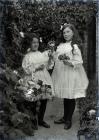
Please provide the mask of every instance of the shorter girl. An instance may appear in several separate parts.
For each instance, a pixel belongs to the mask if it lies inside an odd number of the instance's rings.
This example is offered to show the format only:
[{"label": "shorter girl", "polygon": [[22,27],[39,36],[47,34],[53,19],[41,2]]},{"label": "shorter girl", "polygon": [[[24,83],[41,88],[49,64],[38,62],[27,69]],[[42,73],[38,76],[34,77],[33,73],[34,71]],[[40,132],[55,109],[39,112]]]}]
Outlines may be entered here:
[{"label": "shorter girl", "polygon": [[[25,72],[27,77],[29,78],[27,79],[31,79],[33,75],[36,79],[37,80],[42,81],[44,85],[46,85],[51,87],[51,91],[53,94],[53,87],[51,78],[47,70],[47,68],[49,65],[50,60],[48,55],[48,51],[42,52],[42,54],[39,50],[38,52],[39,44],[39,37],[35,34],[31,34],[29,38],[30,44],[31,49],[30,50],[25,56],[22,63],[22,66]],[[50,97],[48,93],[45,93],[44,92],[44,97],[43,95],[41,100],[40,98],[40,102],[41,102],[39,111],[38,116],[38,124],[47,128],[51,127],[45,122],[43,121],[47,103],[47,98],[48,100],[51,96]],[[36,106],[36,101],[35,103],[35,108]],[[45,90],[43,91],[45,92]]]},{"label": "shorter girl", "polygon": [[62,33],[62,38],[61,42],[57,48],[55,54],[55,66],[52,75],[52,79],[54,87],[55,95],[56,97],[63,98],[64,100],[64,116],[60,119],[54,122],[58,124],[64,123],[65,124],[64,129],[68,129],[71,128],[72,121],[72,117],[75,107],[75,99],[85,97],[86,95],[86,90],[88,86],[88,79],[83,66],[83,62],[81,54],[79,47],[78,37],[76,31],[75,27],[71,24],[66,24],[63,26]]}]

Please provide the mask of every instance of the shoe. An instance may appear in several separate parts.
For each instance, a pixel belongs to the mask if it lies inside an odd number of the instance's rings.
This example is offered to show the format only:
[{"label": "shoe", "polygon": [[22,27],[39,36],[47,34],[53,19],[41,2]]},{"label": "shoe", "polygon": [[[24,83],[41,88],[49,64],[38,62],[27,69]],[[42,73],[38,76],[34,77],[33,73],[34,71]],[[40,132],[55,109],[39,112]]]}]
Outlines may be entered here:
[{"label": "shoe", "polygon": [[72,122],[70,121],[66,121],[64,127],[65,130],[67,130],[71,128],[72,124]]},{"label": "shoe", "polygon": [[46,128],[50,128],[50,125],[43,121],[39,122],[38,121],[39,126],[42,126]]},{"label": "shoe", "polygon": [[61,124],[65,123],[65,122],[64,118],[60,118],[62,119],[56,120],[53,122],[56,124]]}]

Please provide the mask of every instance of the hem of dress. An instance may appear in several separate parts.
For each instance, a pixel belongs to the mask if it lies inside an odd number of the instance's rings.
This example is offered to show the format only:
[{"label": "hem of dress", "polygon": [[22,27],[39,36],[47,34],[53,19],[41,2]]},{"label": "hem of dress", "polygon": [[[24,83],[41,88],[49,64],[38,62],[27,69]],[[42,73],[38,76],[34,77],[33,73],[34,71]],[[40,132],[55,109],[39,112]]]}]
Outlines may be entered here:
[{"label": "hem of dress", "polygon": [[[85,98],[86,96],[86,92],[82,92],[84,93],[76,93],[76,95],[75,96],[71,96],[70,98],[70,96],[66,96],[65,94],[65,96],[56,94],[54,94],[54,97],[61,98],[62,99],[67,98],[68,99],[72,99]],[[72,95],[73,95],[73,94],[72,93]]]}]

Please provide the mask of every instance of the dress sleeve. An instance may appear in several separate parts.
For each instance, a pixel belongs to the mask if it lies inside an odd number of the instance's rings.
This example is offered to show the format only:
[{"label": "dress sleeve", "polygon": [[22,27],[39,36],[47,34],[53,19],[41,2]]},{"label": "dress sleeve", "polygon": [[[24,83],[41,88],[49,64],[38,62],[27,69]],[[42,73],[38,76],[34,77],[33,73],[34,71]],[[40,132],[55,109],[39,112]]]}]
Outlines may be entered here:
[{"label": "dress sleeve", "polygon": [[32,74],[32,73],[35,69],[34,65],[29,62],[29,57],[26,55],[23,59],[22,63],[22,67],[24,71],[28,74]]},{"label": "dress sleeve", "polygon": [[74,67],[78,66],[79,65],[83,64],[83,62],[81,52],[77,45],[75,43],[74,48],[74,52],[73,56],[71,60],[68,61],[71,62]]}]

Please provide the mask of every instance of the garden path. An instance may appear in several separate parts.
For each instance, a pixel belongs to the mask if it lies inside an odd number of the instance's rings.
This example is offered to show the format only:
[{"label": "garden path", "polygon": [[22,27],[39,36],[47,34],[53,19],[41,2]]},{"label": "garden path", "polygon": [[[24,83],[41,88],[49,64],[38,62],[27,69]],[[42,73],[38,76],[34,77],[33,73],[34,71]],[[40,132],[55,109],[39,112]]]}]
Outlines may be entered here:
[{"label": "garden path", "polygon": [[35,137],[34,135],[33,140],[77,140],[77,132],[79,128],[79,115],[77,107],[76,107],[73,117],[73,124],[71,129],[67,131],[65,130],[64,129],[64,125],[62,124],[63,125],[58,125],[54,124],[54,121],[57,115],[57,118],[61,117],[63,113],[63,105],[62,100],[58,99],[54,99],[54,101],[48,101],[48,102],[45,115],[45,121],[46,121],[50,124],[51,128],[50,129],[42,128],[44,127],[39,127],[39,128],[35,133]]}]

